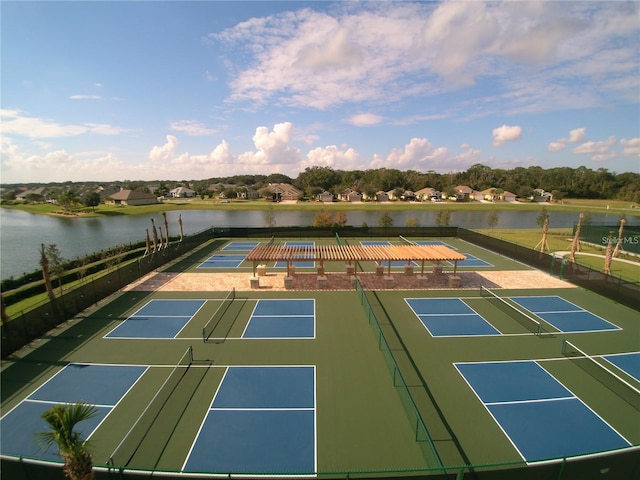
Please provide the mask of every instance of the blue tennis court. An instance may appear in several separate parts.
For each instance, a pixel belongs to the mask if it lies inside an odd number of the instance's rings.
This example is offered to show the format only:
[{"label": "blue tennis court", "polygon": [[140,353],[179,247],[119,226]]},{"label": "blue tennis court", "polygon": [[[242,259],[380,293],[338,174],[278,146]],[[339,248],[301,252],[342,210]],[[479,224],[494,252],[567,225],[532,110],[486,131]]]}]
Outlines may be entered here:
[{"label": "blue tennis court", "polygon": [[425,246],[445,246],[453,250],[458,250],[457,248],[445,242],[441,241],[432,241],[420,240],[422,241],[418,241],[414,242],[418,245]]},{"label": "blue tennis court", "polygon": [[[458,267],[493,267],[494,265],[479,258],[473,255],[466,253],[462,253],[466,256],[465,260],[461,260],[457,262]],[[453,264],[450,262],[446,262],[450,265]]]},{"label": "blue tennis court", "polygon": [[229,254],[215,254],[210,257],[199,265],[197,268],[235,268],[239,267],[241,263],[245,260],[246,256],[238,254],[237,255]]},{"label": "blue tennis court", "polygon": [[606,355],[602,357],[635,379],[640,383],[640,352],[631,352],[625,353]]},{"label": "blue tennis court", "polygon": [[500,335],[501,333],[462,300],[458,298],[405,298],[406,302],[427,330],[432,337],[467,336],[492,335]]},{"label": "blue tennis court", "polygon": [[260,299],[256,304],[242,337],[247,338],[315,338],[315,299]]},{"label": "blue tennis court", "polygon": [[[293,261],[292,264],[297,268],[315,268],[315,261],[303,260],[306,258],[313,258],[313,254],[300,253],[298,259]],[[283,246],[290,247],[315,247],[315,241],[287,241]],[[287,268],[287,262],[282,261],[278,261],[274,264],[276,268]]]},{"label": "blue tennis court", "polygon": [[527,297],[509,297],[515,302],[526,309],[532,312],[562,332],[582,332],[612,330],[619,330],[619,327],[588,311],[558,296],[531,296]]},{"label": "blue tennis court", "polygon": [[630,446],[629,442],[535,361],[514,361],[510,362],[458,363],[454,365],[526,462],[530,462],[613,450]]},{"label": "blue tennis court", "polygon": [[223,247],[222,250],[239,251],[250,251],[257,246],[261,242],[252,242],[232,241]]},{"label": "blue tennis court", "polygon": [[95,405],[98,412],[96,416],[79,423],[76,429],[85,439],[89,438],[111,411],[145,372],[146,367],[132,366],[84,364],[69,364],[13,409],[0,419],[1,454],[59,461],[60,457],[54,447],[44,448],[37,440],[37,433],[49,431],[46,422],[41,417],[42,413],[57,404],[82,401]]},{"label": "blue tennis court", "polygon": [[175,338],[206,302],[205,300],[183,300],[153,299],[105,336],[107,338]]},{"label": "blue tennis court", "polygon": [[315,366],[236,366],[228,367],[182,469],[186,472],[258,473],[276,473],[281,472],[305,474],[313,474],[317,471],[316,459]]}]

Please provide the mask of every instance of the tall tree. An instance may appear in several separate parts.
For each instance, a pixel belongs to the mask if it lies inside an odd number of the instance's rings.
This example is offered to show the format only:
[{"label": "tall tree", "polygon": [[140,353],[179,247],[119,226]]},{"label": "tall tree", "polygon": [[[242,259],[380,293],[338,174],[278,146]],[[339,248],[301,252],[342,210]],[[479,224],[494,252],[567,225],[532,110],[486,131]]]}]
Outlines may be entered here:
[{"label": "tall tree", "polygon": [[81,434],[74,430],[78,423],[94,417],[98,414],[98,410],[92,405],[81,402],[72,404],[57,404],[44,412],[41,416],[47,423],[50,430],[39,434],[40,438],[47,447],[56,446],[64,461],[63,471],[70,480],[93,480],[94,476],[93,469],[93,459]]},{"label": "tall tree", "polygon": [[49,259],[44,244],[41,244],[40,260],[40,264],[42,268],[43,279],[45,284],[46,291],[49,298],[52,311],[55,318],[60,318],[57,302],[53,288],[50,275],[49,266]]}]

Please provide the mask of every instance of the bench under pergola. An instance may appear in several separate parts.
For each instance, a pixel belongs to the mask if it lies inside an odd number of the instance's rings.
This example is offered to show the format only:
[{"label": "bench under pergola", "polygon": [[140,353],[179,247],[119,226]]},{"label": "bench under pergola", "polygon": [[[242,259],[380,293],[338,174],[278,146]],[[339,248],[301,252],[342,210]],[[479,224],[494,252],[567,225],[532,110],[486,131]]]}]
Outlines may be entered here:
[{"label": "bench under pergola", "polygon": [[444,261],[454,262],[454,275],[457,271],[457,262],[467,259],[464,255],[452,249],[442,245],[404,245],[398,246],[360,245],[356,246],[342,245],[320,245],[316,246],[294,245],[289,246],[269,244],[255,246],[246,257],[247,261],[253,262],[254,278],[258,264],[273,261],[282,261],[287,263],[287,272],[295,261],[312,261],[319,262],[320,267],[324,268],[324,262],[338,262],[342,261],[351,264],[361,261],[373,261],[381,263],[387,262],[389,275],[391,271],[391,262],[396,261],[416,262],[421,264],[421,274],[424,274],[425,262],[438,263]]}]

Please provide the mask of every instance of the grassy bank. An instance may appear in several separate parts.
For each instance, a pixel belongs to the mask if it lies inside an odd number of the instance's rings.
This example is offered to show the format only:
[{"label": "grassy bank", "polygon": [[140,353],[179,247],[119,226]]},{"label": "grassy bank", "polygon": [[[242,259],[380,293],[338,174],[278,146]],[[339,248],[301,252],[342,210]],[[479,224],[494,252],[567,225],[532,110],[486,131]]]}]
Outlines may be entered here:
[{"label": "grassy bank", "polygon": [[2,204],[2,208],[17,209],[35,214],[83,218],[110,216],[151,214],[167,211],[186,210],[301,210],[318,211],[322,210],[335,211],[384,210],[395,211],[420,210],[455,210],[502,211],[506,210],[529,211],[541,211],[544,207],[551,213],[555,211],[567,211],[601,213],[608,213],[627,216],[640,217],[640,207],[621,201],[568,199],[558,203],[545,205],[534,203],[516,203],[448,202],[435,203],[431,202],[411,202],[397,201],[384,203],[370,202],[353,203],[345,202],[337,202],[326,204],[317,202],[275,203],[262,200],[232,200],[227,203],[210,199],[194,199],[169,200],[156,205],[131,206],[100,205],[94,208],[82,208],[70,214],[64,214],[59,206],[48,204]]},{"label": "grassy bank", "polygon": [[[542,233],[541,229],[477,229],[481,233],[536,250],[541,250]],[[610,268],[612,275],[633,283],[640,283],[640,259],[636,256],[626,253],[622,251],[618,258],[613,258]],[[600,272],[604,271],[605,258],[606,250],[601,246],[581,242],[579,250],[575,255],[576,263],[589,267]],[[547,237],[547,247],[544,252],[570,252],[573,238],[571,229],[559,229],[549,229]],[[569,254],[565,253],[564,257],[568,258]]]}]

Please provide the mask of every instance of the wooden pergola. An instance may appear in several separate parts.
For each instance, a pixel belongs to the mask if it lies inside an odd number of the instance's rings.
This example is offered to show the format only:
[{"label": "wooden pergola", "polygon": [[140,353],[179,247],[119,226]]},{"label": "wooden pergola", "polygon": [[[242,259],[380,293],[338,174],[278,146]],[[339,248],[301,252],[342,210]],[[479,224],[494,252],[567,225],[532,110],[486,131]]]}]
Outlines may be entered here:
[{"label": "wooden pergola", "polygon": [[421,274],[424,274],[424,266],[426,261],[436,263],[444,261],[454,261],[454,275],[457,271],[457,262],[467,259],[464,255],[445,246],[439,245],[424,245],[381,246],[375,245],[351,246],[346,245],[288,246],[268,244],[270,245],[258,245],[247,255],[246,260],[253,262],[253,272],[255,277],[257,265],[264,262],[283,261],[287,263],[287,272],[294,261],[312,261],[319,262],[320,266],[324,268],[324,262],[345,262],[349,264],[360,261],[387,262],[389,275],[391,271],[391,262],[396,261],[416,262],[421,264]]}]

